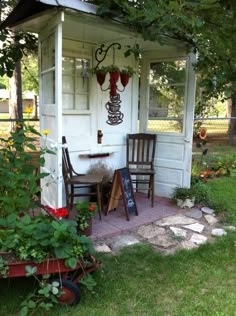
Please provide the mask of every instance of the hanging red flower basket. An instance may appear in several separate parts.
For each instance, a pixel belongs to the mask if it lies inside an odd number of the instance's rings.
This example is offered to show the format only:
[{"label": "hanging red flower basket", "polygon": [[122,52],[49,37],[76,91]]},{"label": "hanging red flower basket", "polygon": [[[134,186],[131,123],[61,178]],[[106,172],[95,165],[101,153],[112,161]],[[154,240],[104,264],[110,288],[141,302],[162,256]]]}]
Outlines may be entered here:
[{"label": "hanging red flower basket", "polygon": [[120,74],[120,72],[118,71],[114,72],[110,72],[110,83],[111,81],[115,83],[118,81]]},{"label": "hanging red flower basket", "polygon": [[123,86],[125,88],[129,81],[130,76],[129,75],[124,73],[120,73],[120,79],[121,83]]},{"label": "hanging red flower basket", "polygon": [[106,73],[102,72],[97,72],[96,75],[97,79],[97,83],[98,82],[101,87],[105,81],[106,77]]}]

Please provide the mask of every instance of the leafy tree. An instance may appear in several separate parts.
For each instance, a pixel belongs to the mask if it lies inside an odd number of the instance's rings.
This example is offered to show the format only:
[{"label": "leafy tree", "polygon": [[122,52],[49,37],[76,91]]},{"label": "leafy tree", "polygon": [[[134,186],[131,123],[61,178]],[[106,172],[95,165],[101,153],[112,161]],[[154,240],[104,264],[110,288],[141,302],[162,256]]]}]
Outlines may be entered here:
[{"label": "leafy tree", "polygon": [[[11,78],[10,81],[10,99],[9,103],[10,109],[10,117],[12,118],[23,119],[22,102],[22,90],[21,67],[21,60],[23,56],[27,56],[29,52],[34,51],[37,47],[37,42],[36,37],[32,34],[21,32],[14,32],[7,28],[5,28],[0,30],[0,39],[3,43],[0,49],[0,76],[6,75]],[[3,21],[7,16],[18,1],[14,0],[8,1],[0,1],[0,20]]]},{"label": "leafy tree", "polygon": [[[220,97],[223,99],[231,99],[232,103],[231,110],[231,116],[236,117],[236,27],[235,18],[236,20],[236,2],[229,0],[194,0],[190,1],[186,0],[147,0],[143,1],[139,0],[112,0],[110,1],[99,0],[91,2],[100,5],[98,13],[105,17],[109,17],[113,16],[118,17],[128,23],[132,29],[141,33],[144,39],[158,42],[164,45],[169,39],[180,40],[186,44],[186,49],[194,51],[197,55],[197,61],[195,65],[195,69],[201,76],[200,86],[204,89],[205,98]],[[236,132],[236,121],[231,120],[229,131],[231,144],[233,141],[233,136]]]}]

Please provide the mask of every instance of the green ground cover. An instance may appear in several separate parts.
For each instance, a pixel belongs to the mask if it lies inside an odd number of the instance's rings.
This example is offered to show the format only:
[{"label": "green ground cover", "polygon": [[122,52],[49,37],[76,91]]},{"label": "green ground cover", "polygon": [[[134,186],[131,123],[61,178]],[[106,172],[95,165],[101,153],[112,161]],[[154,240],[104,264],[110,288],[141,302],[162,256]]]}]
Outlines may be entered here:
[{"label": "green ground cover", "polygon": [[[94,277],[97,282],[95,289],[91,292],[82,287],[82,296],[81,303],[73,308],[58,306],[50,312],[38,311],[33,315],[42,316],[58,316],[67,315],[74,316],[78,315],[83,316],[119,316],[123,315],[144,316],[191,316],[195,315],[204,316],[236,316],[236,272],[235,268],[236,256],[236,232],[228,232],[227,236],[219,238],[212,244],[208,243],[192,251],[182,250],[173,256],[162,256],[149,246],[141,245],[125,249],[118,255],[100,254],[96,257],[104,263],[103,268],[94,272]],[[211,179],[205,184],[211,188],[211,192],[209,205],[216,208],[222,221],[228,224],[236,225],[236,178],[234,174],[229,177],[222,177]],[[0,316],[19,316],[19,305],[28,293],[32,291],[35,284],[32,278],[17,278],[8,280],[0,280],[0,291],[1,299]],[[209,153],[208,158],[214,158]],[[229,149],[224,151],[228,153]]]},{"label": "green ground cover", "polygon": [[[236,305],[236,277],[235,262],[236,258],[235,243],[236,233],[230,233],[227,237],[221,238],[216,243],[204,245],[197,250],[187,251],[181,251],[174,256],[162,256],[149,246],[143,245],[123,250],[119,256],[105,255],[99,257],[105,265],[102,269],[94,273],[97,285],[93,293],[82,288],[82,299],[80,304],[73,308],[57,306],[51,312],[38,312],[34,315],[52,315],[56,316],[67,315],[74,316],[78,315],[83,316],[119,316],[123,315],[144,316],[160,316],[169,315],[174,316],[211,315],[235,315]],[[32,290],[33,284],[32,280],[22,278],[11,280],[10,288],[7,280],[2,280],[0,284],[1,290],[1,302],[0,316],[16,315],[21,301],[27,292]]]}]

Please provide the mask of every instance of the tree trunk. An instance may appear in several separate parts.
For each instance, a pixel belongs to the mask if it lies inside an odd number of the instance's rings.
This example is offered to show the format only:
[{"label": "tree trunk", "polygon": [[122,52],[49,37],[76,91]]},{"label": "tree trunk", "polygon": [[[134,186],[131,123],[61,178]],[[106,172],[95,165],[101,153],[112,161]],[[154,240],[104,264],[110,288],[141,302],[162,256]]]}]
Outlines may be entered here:
[{"label": "tree trunk", "polygon": [[16,64],[13,74],[9,81],[9,110],[10,118],[13,119],[22,120],[23,118],[22,94],[22,87],[21,68],[21,64],[19,60]]},{"label": "tree trunk", "polygon": [[228,143],[231,145],[235,144],[234,143],[234,136],[236,133],[236,98],[236,94],[233,94],[231,98],[231,99],[228,100],[227,118],[228,116],[230,119],[228,130]]}]

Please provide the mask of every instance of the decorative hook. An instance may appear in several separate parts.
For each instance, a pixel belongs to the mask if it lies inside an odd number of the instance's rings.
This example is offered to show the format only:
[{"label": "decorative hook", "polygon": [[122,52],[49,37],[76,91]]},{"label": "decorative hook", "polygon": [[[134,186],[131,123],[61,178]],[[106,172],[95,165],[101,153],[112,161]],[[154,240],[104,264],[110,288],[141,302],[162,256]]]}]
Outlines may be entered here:
[{"label": "decorative hook", "polygon": [[102,61],[103,62],[106,57],[108,52],[111,47],[115,48],[116,45],[118,50],[122,49],[121,48],[121,45],[118,43],[113,43],[110,45],[105,49],[104,50],[105,45],[103,43],[95,52],[95,58],[98,63],[97,64],[95,68],[96,70]]}]

